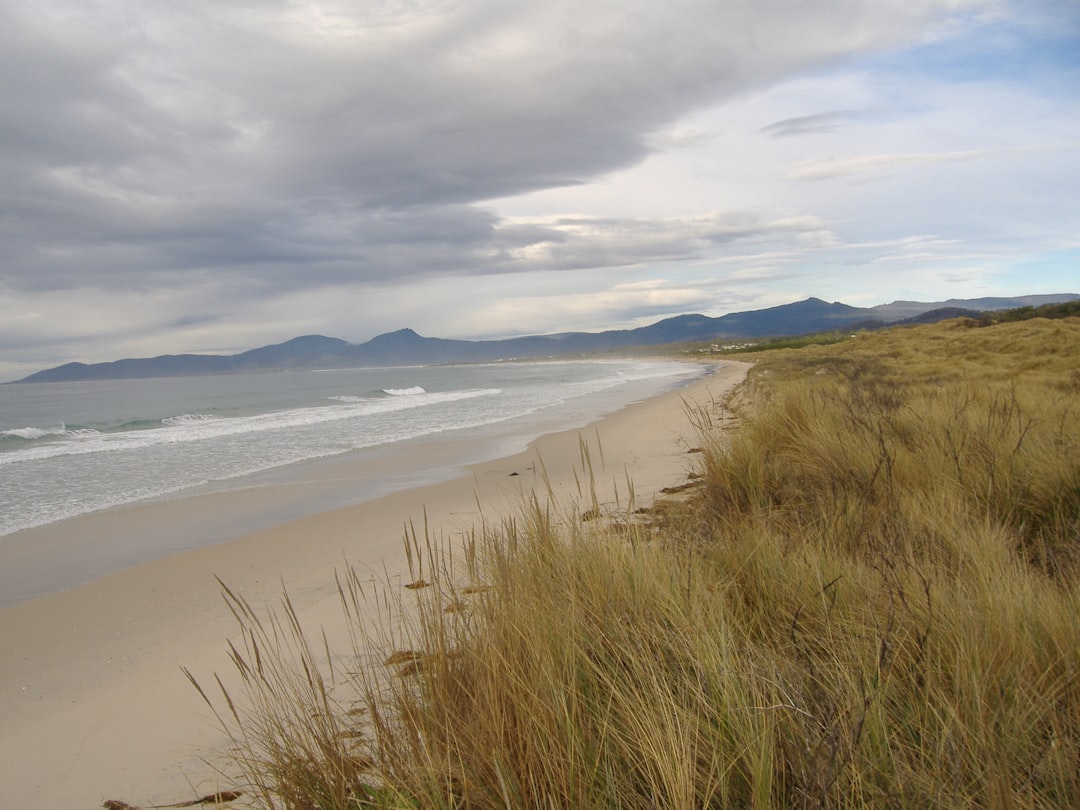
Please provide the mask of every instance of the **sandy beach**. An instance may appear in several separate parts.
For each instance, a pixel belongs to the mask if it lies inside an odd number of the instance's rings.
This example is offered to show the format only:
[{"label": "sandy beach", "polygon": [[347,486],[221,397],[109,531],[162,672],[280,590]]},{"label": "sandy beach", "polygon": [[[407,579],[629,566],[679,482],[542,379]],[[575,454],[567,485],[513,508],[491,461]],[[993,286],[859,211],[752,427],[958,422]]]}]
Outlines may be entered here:
[{"label": "sandy beach", "polygon": [[[626,509],[630,479],[638,505],[650,503],[661,489],[687,480],[694,432],[684,404],[721,399],[745,377],[746,364],[726,362],[714,373],[678,391],[633,404],[585,428],[548,434],[535,441],[526,452],[468,467],[455,479],[400,491],[353,506],[282,523],[249,535],[133,566],[86,584],[0,610],[0,645],[4,661],[0,676],[0,805],[11,810],[50,808],[93,808],[114,797],[139,806],[180,802],[225,787],[203,759],[224,742],[220,731],[180,669],[184,666],[203,682],[230,668],[225,641],[236,633],[234,622],[223,602],[216,576],[257,607],[279,603],[283,583],[306,624],[332,623],[338,615],[334,571],[349,564],[379,580],[405,584],[404,526],[426,522],[434,535],[452,539],[485,519],[499,519],[533,490],[546,499],[548,484],[558,502],[581,501],[576,482],[582,476],[580,444],[588,441],[603,511]],[[281,501],[298,495],[272,488],[238,494],[222,493],[145,504],[78,519],[70,524],[107,537],[112,520],[129,532],[185,531],[211,510],[228,510],[237,498],[256,499],[272,515]],[[446,450],[433,441],[423,451],[437,455]]]}]

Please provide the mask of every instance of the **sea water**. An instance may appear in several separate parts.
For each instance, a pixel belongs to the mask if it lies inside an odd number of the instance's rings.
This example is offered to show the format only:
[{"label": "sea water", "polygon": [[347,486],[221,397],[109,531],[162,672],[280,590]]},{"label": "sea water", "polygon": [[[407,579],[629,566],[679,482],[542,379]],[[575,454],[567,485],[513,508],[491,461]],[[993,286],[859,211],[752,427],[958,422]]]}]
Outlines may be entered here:
[{"label": "sea water", "polygon": [[[282,372],[178,378],[0,385],[0,545],[5,535],[102,510],[213,487],[218,491],[252,486],[271,475],[279,483],[300,466],[368,449],[386,453],[423,437],[453,437],[478,450],[467,463],[523,449],[527,441],[548,430],[580,426],[629,402],[682,385],[705,371],[697,364],[643,360],[496,363],[448,366]],[[378,493],[376,487],[336,496],[340,506]]]}]

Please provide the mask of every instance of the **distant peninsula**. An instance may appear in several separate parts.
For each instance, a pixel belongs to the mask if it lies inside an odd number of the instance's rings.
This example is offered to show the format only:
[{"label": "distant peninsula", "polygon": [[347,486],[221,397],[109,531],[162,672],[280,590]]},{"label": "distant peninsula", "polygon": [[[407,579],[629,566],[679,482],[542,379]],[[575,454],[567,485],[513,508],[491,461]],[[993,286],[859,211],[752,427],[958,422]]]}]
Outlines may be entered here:
[{"label": "distant peninsula", "polygon": [[14,382],[33,383],[210,375],[261,371],[441,364],[574,356],[700,341],[723,341],[794,336],[846,328],[871,328],[908,321],[919,322],[999,310],[1080,300],[1076,293],[999,298],[957,299],[933,303],[898,301],[866,309],[813,298],[781,306],[711,317],[695,313],[668,318],[637,329],[594,332],[571,332],[496,340],[471,341],[424,337],[409,328],[387,333],[360,344],[318,335],[310,335],[232,355],[181,354],[90,364],[74,362],[41,371]]}]

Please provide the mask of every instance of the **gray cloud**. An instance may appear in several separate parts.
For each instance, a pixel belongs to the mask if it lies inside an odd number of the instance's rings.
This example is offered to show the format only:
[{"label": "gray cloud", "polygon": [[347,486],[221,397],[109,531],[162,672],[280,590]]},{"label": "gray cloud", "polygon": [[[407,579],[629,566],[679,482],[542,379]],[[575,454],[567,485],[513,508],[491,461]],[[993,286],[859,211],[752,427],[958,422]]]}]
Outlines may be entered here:
[{"label": "gray cloud", "polygon": [[838,110],[786,118],[763,127],[758,131],[773,137],[785,137],[832,132],[850,122],[865,117],[864,113],[846,110]]},{"label": "gray cloud", "polygon": [[3,268],[4,282],[18,289],[60,289],[74,284],[139,285],[157,273],[251,272],[275,289],[293,273],[296,284],[331,283],[350,273],[363,279],[454,271],[491,272],[485,257],[496,254],[510,234],[495,235],[491,216],[472,207],[487,200],[586,181],[643,159],[649,134],[690,109],[811,63],[908,36],[941,10],[933,3],[875,3],[875,14],[852,14],[865,4],[851,0],[816,5],[812,14],[799,3],[681,3],[513,4],[486,0],[465,4],[324,4],[322,17],[300,4],[170,3],[25,4],[4,12],[0,47],[3,207],[4,246],[16,260]]},{"label": "gray cloud", "polygon": [[[319,308],[355,289],[365,301],[394,287],[402,298],[379,297],[379,311],[350,313],[377,328],[422,285],[428,290],[541,273],[549,289],[594,274],[614,291],[581,293],[604,318],[631,319],[689,302],[745,300],[731,288],[702,291],[683,279],[660,292],[630,287],[630,269],[688,267],[726,250],[740,265],[730,272],[787,279],[794,250],[827,251],[837,242],[828,217],[780,192],[762,206],[720,186],[752,162],[739,153],[728,153],[717,186],[695,206],[668,203],[637,215],[564,207],[514,217],[504,213],[507,199],[597,187],[608,177],[663,153],[700,156],[723,147],[725,132],[686,119],[723,102],[762,92],[787,78],[825,69],[850,57],[924,40],[943,23],[994,5],[990,0],[729,0],[508,3],[504,0],[326,0],[319,2],[211,0],[7,0],[0,10],[0,301],[9,347],[47,339],[50,318],[69,342],[105,334],[149,342],[169,331],[186,342],[174,349],[233,348],[272,318],[318,330]],[[823,159],[792,150],[800,134],[832,135],[863,125],[876,99],[826,97],[781,107],[739,126],[773,147],[768,170],[739,179],[738,189],[763,187],[772,175],[822,179],[929,161],[930,148],[876,144]],[[590,321],[568,298],[562,303],[577,329]],[[479,333],[492,333],[479,315],[460,317]],[[492,314],[493,322],[523,324],[522,315]],[[963,145],[939,154],[965,154],[985,147]],[[645,199],[659,189],[640,187],[633,190]]]}]

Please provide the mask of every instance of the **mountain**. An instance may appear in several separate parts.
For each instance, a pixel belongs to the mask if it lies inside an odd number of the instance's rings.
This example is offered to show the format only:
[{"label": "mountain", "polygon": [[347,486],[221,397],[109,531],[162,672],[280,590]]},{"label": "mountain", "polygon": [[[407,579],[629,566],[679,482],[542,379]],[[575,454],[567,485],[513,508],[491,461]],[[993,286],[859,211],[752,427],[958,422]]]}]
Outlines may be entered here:
[{"label": "mountain", "polygon": [[578,355],[688,342],[790,336],[846,328],[940,319],[974,312],[1080,299],[1078,294],[928,303],[899,301],[873,308],[860,308],[814,298],[770,308],[713,317],[697,314],[675,316],[638,329],[597,332],[574,332],[486,341],[453,340],[425,337],[408,328],[384,334],[360,344],[318,335],[310,335],[228,356],[186,354],[122,360],[98,364],[70,363],[33,374],[17,382],[44,382],[208,375],[272,370],[459,363]]},{"label": "mountain", "polygon": [[310,367],[318,367],[322,361],[337,357],[351,345],[344,340],[316,335],[310,335],[295,338],[284,343],[251,350],[232,357],[239,369],[250,368],[266,368],[303,366]]},{"label": "mountain", "polygon": [[1021,296],[1009,298],[999,297],[990,297],[974,299],[951,299],[947,301],[934,303],[926,303],[911,301],[897,301],[873,307],[873,311],[886,321],[896,321],[914,318],[932,310],[949,308],[972,310],[978,313],[1023,307],[1065,302],[1080,299],[1080,295],[1070,294],[1051,294]]},{"label": "mountain", "polygon": [[[810,298],[803,301],[762,310],[729,314],[712,320],[716,335],[728,337],[753,338],[807,334],[841,328],[860,321],[878,320],[870,310],[853,307],[840,303],[828,303],[816,298]],[[646,331],[653,327],[645,327]]]}]

